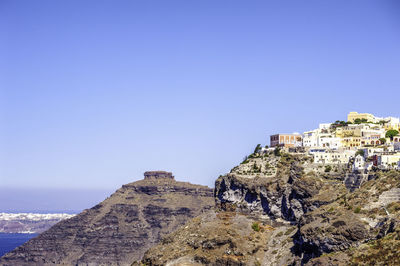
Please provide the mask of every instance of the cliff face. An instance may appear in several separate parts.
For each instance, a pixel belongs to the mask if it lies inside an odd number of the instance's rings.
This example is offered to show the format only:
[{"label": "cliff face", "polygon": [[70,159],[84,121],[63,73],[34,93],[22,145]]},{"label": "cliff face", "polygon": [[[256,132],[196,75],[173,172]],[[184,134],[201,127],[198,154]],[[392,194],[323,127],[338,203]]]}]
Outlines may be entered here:
[{"label": "cliff face", "polygon": [[[317,194],[322,186],[322,184],[311,179],[307,176],[303,175],[304,169],[303,164],[307,161],[307,157],[295,156],[282,156],[273,170],[275,174],[271,176],[259,169],[265,165],[272,165],[271,160],[276,162],[277,158],[272,156],[256,158],[233,169],[230,174],[218,178],[215,183],[215,190],[214,194],[217,205],[224,209],[233,207],[238,210],[245,213],[260,214],[266,215],[273,220],[298,221],[304,213],[314,208],[314,204],[319,205],[319,203],[311,201],[312,196]],[[248,167],[249,164],[254,171],[245,172],[241,169]]]},{"label": "cliff face", "polygon": [[175,230],[189,219],[199,215],[204,211],[210,209],[214,203],[212,189],[202,186],[176,181],[170,178],[159,178],[157,179],[147,179],[125,185],[104,201],[90,209],[86,210],[72,218],[62,221],[40,235],[2,257],[0,261],[0,265],[52,265],[56,264],[73,265],[130,265],[133,261],[140,260],[145,251],[159,241],[161,237]]},{"label": "cliff face", "polygon": [[[396,254],[392,247],[400,245],[398,235],[400,228],[400,210],[396,186],[400,188],[400,172],[383,172],[371,174],[371,179],[364,182],[353,192],[348,190],[345,185],[346,172],[343,167],[333,167],[331,171],[326,171],[321,167],[313,164],[307,156],[299,154],[275,154],[271,152],[266,154],[255,154],[236,167],[228,174],[217,178],[214,192],[216,208],[208,213],[193,219],[177,231],[167,236],[158,244],[145,253],[142,262],[148,265],[199,265],[207,264],[216,265],[351,265],[356,265],[361,261],[367,265],[374,263],[390,264]],[[381,247],[383,256],[381,260],[371,253],[371,249],[368,243]],[[381,207],[386,207],[387,212]]]}]

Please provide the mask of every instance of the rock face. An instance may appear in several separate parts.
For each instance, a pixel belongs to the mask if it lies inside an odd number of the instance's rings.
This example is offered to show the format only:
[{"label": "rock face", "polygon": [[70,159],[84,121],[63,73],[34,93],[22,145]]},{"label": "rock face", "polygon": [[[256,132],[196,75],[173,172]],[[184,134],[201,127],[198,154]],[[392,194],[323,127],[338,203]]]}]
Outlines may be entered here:
[{"label": "rock face", "polygon": [[[243,176],[241,168],[246,167],[241,165],[233,169],[230,174],[217,178],[215,185],[215,197],[217,205],[224,209],[227,206],[233,206],[243,212],[266,215],[273,220],[284,220],[292,222],[298,221],[304,213],[308,212],[325,203],[311,198],[315,196],[324,185],[311,176],[304,175],[303,170],[303,165],[307,159],[303,156],[291,156],[283,155],[280,159],[276,166],[275,174],[271,176],[262,172],[248,173],[248,176]],[[277,158],[270,155],[267,160],[259,161],[260,167],[255,162],[253,169],[261,168],[261,165],[272,165],[269,161],[276,162]],[[253,161],[244,164],[253,165]]]},{"label": "rock face", "polygon": [[0,261],[0,265],[52,265],[56,264],[73,265],[129,265],[133,262],[141,259],[145,251],[158,242],[162,237],[178,228],[190,219],[201,214],[204,210],[209,210],[214,204],[212,188],[176,181],[168,174],[151,173],[158,178],[150,178],[125,185],[104,201],[92,208],[84,211],[73,218],[62,221],[40,235],[2,257]]},{"label": "rock face", "polygon": [[[245,159],[243,163],[233,168],[230,173],[216,179],[214,194],[216,205],[215,209],[192,220],[146,252],[142,261],[145,265],[361,265],[397,265],[390,262],[400,261],[400,257],[394,247],[400,247],[400,203],[398,199],[398,189],[400,185],[400,172],[379,172],[368,178],[351,191],[346,188],[345,183],[346,173],[345,169],[334,167],[331,172],[312,164],[307,155],[269,152],[261,154],[253,154]],[[373,204],[382,202],[378,207]],[[378,252],[382,257],[377,256]]]}]

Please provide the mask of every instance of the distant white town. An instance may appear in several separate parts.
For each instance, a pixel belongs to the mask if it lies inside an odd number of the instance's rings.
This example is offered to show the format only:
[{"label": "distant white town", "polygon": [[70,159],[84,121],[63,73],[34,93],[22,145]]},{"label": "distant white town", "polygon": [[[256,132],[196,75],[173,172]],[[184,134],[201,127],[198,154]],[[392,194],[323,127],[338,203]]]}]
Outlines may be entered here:
[{"label": "distant white town", "polygon": [[0,213],[0,233],[40,233],[46,230],[58,222],[65,219],[71,218],[75,216],[74,214],[67,214],[63,213],[57,214],[58,213],[50,214],[26,213]]},{"label": "distant white town", "polygon": [[275,148],[279,147],[290,152],[303,152],[312,155],[314,159],[314,163],[330,165],[333,164],[352,164],[353,170],[360,171],[365,171],[373,169],[389,170],[392,169],[400,170],[400,119],[396,117],[376,117],[372,114],[364,113],[350,112],[347,117],[347,121],[337,121],[333,123],[324,123],[319,125],[319,128],[313,130],[307,131],[302,134],[297,133],[287,134],[276,134],[270,136],[270,147]]}]

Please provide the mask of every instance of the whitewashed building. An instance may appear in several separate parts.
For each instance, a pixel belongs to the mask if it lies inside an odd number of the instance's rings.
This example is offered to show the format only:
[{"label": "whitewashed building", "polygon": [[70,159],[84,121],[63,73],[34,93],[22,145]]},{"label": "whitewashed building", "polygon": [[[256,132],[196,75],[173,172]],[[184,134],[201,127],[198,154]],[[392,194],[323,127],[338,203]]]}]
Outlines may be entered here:
[{"label": "whitewashed building", "polygon": [[323,164],[347,164],[352,156],[354,156],[355,152],[353,151],[344,150],[338,151],[325,148],[317,148],[313,149],[310,149],[309,152],[314,158],[314,163]]},{"label": "whitewashed building", "polygon": [[337,148],[341,147],[341,142],[339,138],[335,138],[335,137],[330,130],[332,124],[330,123],[321,123],[323,124],[319,124],[319,128],[314,130],[308,131],[303,133],[303,146],[306,147],[325,147],[333,149],[337,149]]},{"label": "whitewashed building", "polygon": [[303,146],[306,147],[317,147],[318,145],[318,129],[310,131],[308,131],[303,133]]},{"label": "whitewashed building", "polygon": [[331,149],[336,150],[342,147],[342,143],[341,139],[336,137],[332,137],[332,135],[328,135],[330,136],[321,136],[318,141],[319,146],[322,147],[326,147]]},{"label": "whitewashed building", "polygon": [[397,153],[393,152],[385,152],[377,156],[377,162],[379,167],[384,169],[388,169],[397,168],[398,165],[400,160],[400,154],[398,151]]},{"label": "whitewashed building", "polygon": [[380,147],[370,147],[362,149],[364,152],[364,158],[367,158],[372,156],[376,154],[379,154],[384,152],[384,148]]},{"label": "whitewashed building", "polygon": [[372,168],[373,164],[372,162],[366,162],[365,158],[363,156],[359,155],[357,155],[354,160],[353,167],[353,171],[359,171],[361,172],[366,170],[370,170]]}]

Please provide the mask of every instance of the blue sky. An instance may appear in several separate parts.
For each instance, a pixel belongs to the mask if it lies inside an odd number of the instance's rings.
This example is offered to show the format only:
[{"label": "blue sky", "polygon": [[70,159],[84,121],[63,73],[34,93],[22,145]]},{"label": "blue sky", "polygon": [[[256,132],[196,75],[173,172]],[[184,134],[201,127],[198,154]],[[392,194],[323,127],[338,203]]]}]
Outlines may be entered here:
[{"label": "blue sky", "polygon": [[252,151],[257,143],[268,144],[268,135],[279,132],[300,132],[317,127],[319,123],[345,119],[348,111],[371,112],[381,116],[399,116],[400,82],[400,5],[398,1],[347,1],[120,1],[35,1],[1,0],[0,8],[0,188],[49,189],[115,189],[123,184],[141,179],[145,170],[171,170],[178,180],[213,186],[215,178],[228,171]]}]

